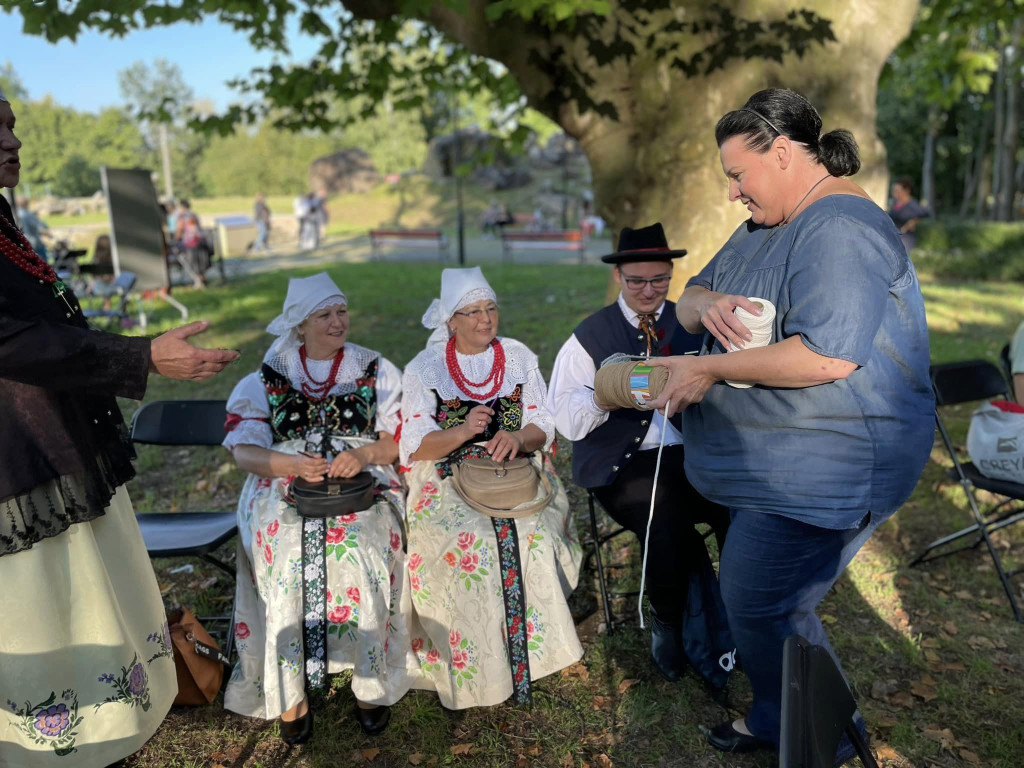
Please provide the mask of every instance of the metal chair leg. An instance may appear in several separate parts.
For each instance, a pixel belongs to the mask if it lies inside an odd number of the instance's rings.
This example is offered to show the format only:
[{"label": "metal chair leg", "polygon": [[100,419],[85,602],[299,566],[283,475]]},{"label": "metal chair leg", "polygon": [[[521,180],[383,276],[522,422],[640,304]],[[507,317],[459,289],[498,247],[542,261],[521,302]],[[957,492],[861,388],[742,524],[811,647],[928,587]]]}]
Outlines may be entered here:
[{"label": "metal chair leg", "polygon": [[595,564],[598,577],[600,594],[606,625],[606,631],[609,636],[614,632],[610,603],[608,596],[600,548],[601,544],[596,517],[594,497],[593,492],[588,492],[589,513],[591,526],[591,531],[594,544]]}]

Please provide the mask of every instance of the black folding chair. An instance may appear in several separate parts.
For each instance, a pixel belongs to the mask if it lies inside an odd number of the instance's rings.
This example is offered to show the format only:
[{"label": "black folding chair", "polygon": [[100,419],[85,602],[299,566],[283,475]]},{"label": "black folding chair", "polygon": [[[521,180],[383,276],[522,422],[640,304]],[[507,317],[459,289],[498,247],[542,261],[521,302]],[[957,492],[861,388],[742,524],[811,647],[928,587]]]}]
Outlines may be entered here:
[{"label": "black folding chair", "polygon": [[837,748],[845,732],[865,768],[879,768],[854,720],[857,705],[843,677],[828,651],[822,646],[811,644],[798,634],[787,638],[784,645],[779,763],[780,768],[833,768]]},{"label": "black folding chair", "polygon": [[[1011,395],[1015,394],[1013,388],[1014,376],[1012,370],[1012,363],[1010,357],[1010,344],[1006,343],[1000,352],[1000,363],[1002,367],[1004,375],[1010,386]],[[1014,396],[1009,399],[1016,400]]]},{"label": "black folding chair", "polygon": [[[948,475],[959,482],[965,492],[975,523],[954,533],[931,542],[909,565],[914,566],[971,548],[976,548],[984,542],[988,549],[1017,621],[1024,623],[1024,619],[1010,579],[1024,572],[1024,567],[1007,572],[989,534],[1024,520],[1024,506],[1014,503],[1024,501],[1024,484],[984,477],[972,462],[961,462],[940,414],[941,407],[998,397],[1012,398],[1011,389],[999,369],[991,363],[981,359],[931,366],[931,379],[936,399],[936,424],[954,466]],[[990,508],[983,514],[974,493],[975,488],[988,491],[1005,498]],[[933,551],[966,537],[973,537],[973,542],[933,555]]]},{"label": "black folding chair", "polygon": [[[593,543],[593,549],[586,556],[588,562],[591,556],[595,559],[595,570],[597,574],[600,595],[608,636],[614,633],[614,620],[611,609],[611,598],[625,598],[636,597],[640,594],[639,590],[625,591],[609,591],[602,559],[601,548],[604,544],[622,535],[631,533],[626,528],[616,527],[601,535],[597,520],[596,505],[599,504],[593,491],[588,489],[588,500],[591,535]],[[709,530],[702,535],[705,540],[714,534],[714,530],[709,526]]]},{"label": "black folding chair", "polygon": [[[129,307],[131,295],[137,281],[137,277],[135,273],[128,271],[122,271],[111,284],[113,292],[109,297],[112,304],[111,309],[83,309],[83,316],[90,321],[90,325],[96,325],[96,321],[105,320],[109,329],[129,318]],[[117,301],[116,306],[112,305],[115,297]]]},{"label": "black folding chair", "polygon": [[586,558],[593,556],[595,560],[595,568],[598,578],[600,597],[605,618],[606,631],[609,636],[614,633],[614,624],[611,609],[611,598],[620,597],[635,597],[639,595],[639,590],[627,591],[615,591],[609,592],[606,582],[605,571],[601,554],[601,548],[603,544],[625,533],[631,533],[626,529],[619,526],[604,534],[600,534],[596,513],[596,498],[593,491],[588,490],[588,499],[591,534],[593,542],[593,549]]},{"label": "black folding chair", "polygon": [[[236,512],[164,512],[136,514],[137,520],[150,558],[191,557],[200,559],[218,568],[229,576],[233,585],[236,570],[211,554],[237,534]],[[226,400],[186,400],[182,401],[156,401],[145,404],[133,416],[130,435],[135,443],[168,446],[218,446],[223,442]],[[200,617],[200,622],[221,622],[226,624],[224,655],[230,659],[233,642],[234,594],[232,590],[231,610],[227,616]]]}]

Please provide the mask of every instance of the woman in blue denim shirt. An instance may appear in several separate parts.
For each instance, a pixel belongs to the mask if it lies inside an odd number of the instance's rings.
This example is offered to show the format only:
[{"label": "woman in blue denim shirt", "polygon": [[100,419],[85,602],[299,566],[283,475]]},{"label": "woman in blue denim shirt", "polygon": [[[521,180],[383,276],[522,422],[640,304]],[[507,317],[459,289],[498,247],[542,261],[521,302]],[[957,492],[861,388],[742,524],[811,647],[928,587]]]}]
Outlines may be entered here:
[{"label": "woman in blue denim shirt", "polygon": [[[676,307],[679,319],[689,332],[708,331],[701,356],[658,359],[672,371],[665,393],[651,406],[685,411],[686,474],[703,496],[730,508],[733,520],[721,559],[721,587],[740,660],[752,684],[755,699],[747,717],[711,728],[708,742],[725,752],[772,748],[779,742],[782,652],[784,639],[793,633],[829,647],[815,608],[872,532],[906,500],[919,477],[933,442],[933,399],[928,377],[929,351],[923,301],[916,273],[890,219],[849,176],[861,167],[856,143],[846,130],[820,135],[822,121],[813,106],[793,91],[772,88],[753,95],[742,109],[725,114],[715,133],[732,200],[739,200],[752,214],[703,271],[691,280]],[[743,349],[752,334],[734,314],[736,307],[761,314],[749,297],[767,299],[777,307],[769,346]],[[751,388],[734,388],[725,381],[752,383]],[[846,757],[846,742],[836,760]]]}]

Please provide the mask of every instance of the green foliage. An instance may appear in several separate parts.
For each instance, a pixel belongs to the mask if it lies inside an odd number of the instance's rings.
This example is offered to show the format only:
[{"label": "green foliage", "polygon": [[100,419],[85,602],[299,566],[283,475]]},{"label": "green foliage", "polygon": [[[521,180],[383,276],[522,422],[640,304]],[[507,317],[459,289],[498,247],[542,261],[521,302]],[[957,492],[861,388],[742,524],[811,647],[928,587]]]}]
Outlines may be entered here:
[{"label": "green foliage", "polygon": [[49,95],[38,101],[11,100],[17,119],[17,134],[24,144],[22,152],[22,182],[35,196],[48,188],[55,194],[73,196],[91,195],[100,188],[99,166],[134,167],[145,163],[146,147],[141,133],[133,121],[120,109],[108,108],[97,114],[82,112],[56,104]]},{"label": "green foliage", "polygon": [[[603,69],[651,52],[687,77],[706,76],[735,60],[762,58],[781,62],[788,52],[801,57],[814,45],[836,40],[829,20],[809,10],[795,10],[774,18],[742,18],[724,4],[688,5],[681,16],[674,0],[638,0],[613,14],[610,0],[500,0],[487,4],[484,16],[472,13],[466,0],[343,0],[343,14],[333,0],[311,0],[301,9],[288,0],[244,4],[229,0],[182,0],[173,6],[150,6],[142,0],[123,0],[100,11],[87,3],[59,4],[58,0],[19,4],[27,33],[45,36],[50,41],[74,37],[84,28],[121,36],[132,30],[213,16],[243,32],[256,47],[286,53],[284,33],[288,19],[297,20],[302,33],[322,42],[309,63],[255,68],[248,79],[233,84],[256,97],[246,105],[233,105],[224,114],[196,119],[195,124],[225,137],[241,122],[252,124],[270,114],[278,128],[327,130],[339,123],[334,104],[365,98],[359,117],[369,118],[382,100],[390,97],[395,110],[420,108],[430,95],[444,90],[471,95],[487,92],[493,96],[497,113],[510,121],[527,106],[518,82],[484,56],[520,59],[524,50],[543,91],[531,94],[535,108],[555,119],[568,101],[582,114],[592,111],[613,121],[619,118],[615,104],[595,94]],[[527,132],[514,125],[508,132],[521,140]]]},{"label": "green foliage", "polygon": [[917,228],[917,250],[914,255],[916,263],[940,277],[979,280],[1024,280],[1024,223],[984,222],[957,219],[921,220]]},{"label": "green foliage", "polygon": [[8,60],[0,69],[0,90],[5,94],[8,99],[28,99],[28,93],[21,79],[15,71],[12,63]]}]

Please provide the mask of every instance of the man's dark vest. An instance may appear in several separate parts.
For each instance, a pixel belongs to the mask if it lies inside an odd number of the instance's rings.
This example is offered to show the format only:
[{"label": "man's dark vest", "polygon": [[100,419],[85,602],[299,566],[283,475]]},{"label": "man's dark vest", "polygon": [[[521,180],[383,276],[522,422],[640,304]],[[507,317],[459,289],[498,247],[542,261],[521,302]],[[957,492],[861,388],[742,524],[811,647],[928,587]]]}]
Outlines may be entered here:
[{"label": "man's dark vest", "polygon": [[[587,488],[603,487],[612,483],[637,452],[650,426],[651,412],[625,408],[609,412],[609,419],[592,431],[584,438],[573,443],[573,479],[577,485]],[[645,336],[626,320],[617,301],[588,317],[575,329],[574,334],[597,368],[606,358],[618,352],[637,355],[647,354]],[[655,326],[660,345],[654,354],[660,356],[679,355],[699,349],[703,336],[688,333],[676,319],[674,302],[667,301]],[[681,432],[681,418],[678,414],[670,420]]]}]

